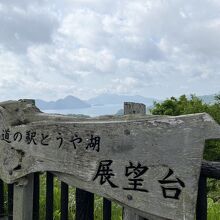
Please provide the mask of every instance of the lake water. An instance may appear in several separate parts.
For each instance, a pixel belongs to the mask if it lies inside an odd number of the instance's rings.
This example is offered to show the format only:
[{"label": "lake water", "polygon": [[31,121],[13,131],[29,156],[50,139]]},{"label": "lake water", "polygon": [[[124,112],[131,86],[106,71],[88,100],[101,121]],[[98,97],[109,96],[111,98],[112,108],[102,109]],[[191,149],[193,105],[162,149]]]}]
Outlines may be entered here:
[{"label": "lake water", "polygon": [[43,112],[50,113],[67,114],[79,114],[88,115],[92,117],[103,115],[113,115],[117,113],[120,109],[123,109],[123,104],[115,104],[113,105],[108,105],[96,106],[92,106],[88,108],[74,109],[69,109],[51,110],[43,110]]}]

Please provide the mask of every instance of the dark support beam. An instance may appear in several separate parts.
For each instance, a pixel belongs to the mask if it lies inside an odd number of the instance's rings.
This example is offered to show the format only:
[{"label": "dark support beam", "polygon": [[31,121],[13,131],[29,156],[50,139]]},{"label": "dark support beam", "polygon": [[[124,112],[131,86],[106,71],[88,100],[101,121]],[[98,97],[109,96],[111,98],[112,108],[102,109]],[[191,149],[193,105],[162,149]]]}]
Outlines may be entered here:
[{"label": "dark support beam", "polygon": [[33,199],[33,220],[39,220],[39,208],[40,192],[40,180],[39,173],[34,173],[34,184]]},{"label": "dark support beam", "polygon": [[47,172],[46,177],[46,220],[53,220],[53,193],[54,179],[53,174],[49,172]]},{"label": "dark support beam", "polygon": [[2,180],[0,180],[0,218],[4,216],[4,184]]},{"label": "dark support beam", "polygon": [[14,188],[13,184],[8,184],[8,220],[13,220],[13,194]]},{"label": "dark support beam", "polygon": [[111,201],[107,200],[109,199],[103,198],[103,220],[111,220]]},{"label": "dark support beam", "polygon": [[61,215],[60,219],[63,220],[68,220],[68,190],[69,192],[68,185],[66,183],[62,182],[61,183]]},{"label": "dark support beam", "polygon": [[91,193],[77,188],[76,191],[76,220],[94,220],[94,194]]},{"label": "dark support beam", "polygon": [[196,219],[199,220],[207,220],[207,177],[202,175],[200,175],[199,183],[198,196],[197,200],[196,215]]}]

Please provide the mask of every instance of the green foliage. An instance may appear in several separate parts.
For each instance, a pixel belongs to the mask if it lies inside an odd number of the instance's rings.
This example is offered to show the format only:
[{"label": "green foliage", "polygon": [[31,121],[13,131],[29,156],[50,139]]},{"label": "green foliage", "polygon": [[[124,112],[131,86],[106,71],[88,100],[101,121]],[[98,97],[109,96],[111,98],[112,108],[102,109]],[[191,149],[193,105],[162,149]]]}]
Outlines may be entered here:
[{"label": "green foliage", "polygon": [[213,198],[211,199],[215,202],[220,202],[220,181],[215,179],[208,179],[207,185],[208,195],[209,198]]},{"label": "green foliage", "polygon": [[203,155],[203,157],[205,160],[214,161],[220,161],[220,141],[218,140],[210,140],[206,141],[205,147]]},{"label": "green foliage", "polygon": [[186,95],[183,95],[178,98],[172,97],[170,99],[166,99],[164,102],[160,103],[156,102],[155,101],[154,106],[151,110],[152,115],[169,115],[174,116],[186,114],[200,113],[204,112],[209,113],[219,124],[220,122],[220,94],[215,96],[216,103],[210,105],[203,103],[201,99],[200,99],[194,95],[191,95],[190,98],[187,98]]},{"label": "green foliage", "polygon": [[212,104],[214,105],[209,105],[208,108],[206,112],[209,113],[220,125],[220,101],[219,99],[218,103]]},{"label": "green foliage", "polygon": [[179,115],[196,113],[207,112],[208,110],[208,105],[203,103],[199,98],[194,95],[191,95],[191,97],[189,100],[184,94],[177,99],[174,97],[169,98],[171,99],[166,99],[164,102],[160,103],[155,102],[154,104],[154,108],[151,111],[152,114],[157,115],[168,115],[175,116]]},{"label": "green foliage", "polygon": [[[96,195],[95,196],[94,217],[95,220],[102,220],[103,218],[103,197]],[[121,206],[116,203],[112,202],[112,220],[122,220],[122,210]]]},{"label": "green foliage", "polygon": [[122,220],[122,207],[118,204],[113,202],[112,205],[112,220]]},{"label": "green foliage", "polygon": [[208,198],[208,220],[219,220],[220,218],[220,203],[216,202],[213,202],[215,201],[211,198]]}]

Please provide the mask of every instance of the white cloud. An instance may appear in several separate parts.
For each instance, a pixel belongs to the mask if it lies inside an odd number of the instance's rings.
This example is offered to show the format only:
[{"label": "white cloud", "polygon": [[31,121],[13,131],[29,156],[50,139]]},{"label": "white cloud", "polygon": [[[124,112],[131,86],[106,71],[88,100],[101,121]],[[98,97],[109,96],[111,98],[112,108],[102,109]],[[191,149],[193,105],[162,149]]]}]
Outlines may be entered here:
[{"label": "white cloud", "polygon": [[57,27],[58,23],[58,17],[56,12],[51,10],[43,5],[34,3],[30,5],[30,1],[16,1],[14,4],[10,1],[5,2],[1,3],[0,18],[1,16],[0,23],[1,28],[0,31],[0,44],[7,50],[11,50],[17,53],[25,52],[28,47],[34,44],[44,44],[51,43],[52,39],[52,35]]},{"label": "white cloud", "polygon": [[0,71],[0,85],[1,99],[28,97],[51,99],[70,94],[86,98],[104,92],[139,94],[160,97],[190,93],[208,94],[220,91],[220,64],[219,60],[220,42],[220,6],[219,1],[215,0],[192,1],[174,0],[165,1],[161,0],[120,0],[116,1],[110,0],[79,0],[73,1],[67,0],[61,1],[38,0],[34,1],[24,0],[16,0],[6,1],[0,0]]},{"label": "white cloud", "polygon": [[123,78],[117,78],[112,80],[112,84],[110,84],[109,90],[112,92],[117,93],[121,93],[125,94],[129,93],[133,94],[132,90],[137,88],[138,87],[142,87],[143,85],[143,83],[137,79],[132,77],[127,77]]},{"label": "white cloud", "polygon": [[73,10],[71,14],[69,14],[65,17],[64,18],[60,28],[59,27],[59,32],[63,35],[71,40],[76,45],[80,47],[96,48],[99,47],[100,43],[104,43],[102,42],[105,41],[105,36],[102,34],[104,34],[102,30],[102,16],[94,12],[87,9],[83,9],[78,10]]}]

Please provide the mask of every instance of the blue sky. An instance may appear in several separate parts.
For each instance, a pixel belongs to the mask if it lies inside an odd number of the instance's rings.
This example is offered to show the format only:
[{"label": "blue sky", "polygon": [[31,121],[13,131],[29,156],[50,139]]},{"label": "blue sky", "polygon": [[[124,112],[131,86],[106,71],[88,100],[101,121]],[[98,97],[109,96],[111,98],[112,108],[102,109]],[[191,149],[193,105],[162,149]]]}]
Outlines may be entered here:
[{"label": "blue sky", "polygon": [[0,100],[27,98],[39,98],[47,100],[53,100],[70,94],[85,99],[104,93],[135,95],[136,94],[148,97],[163,98],[193,93],[200,95],[220,92],[220,0],[135,0],[42,0],[0,0]]}]

